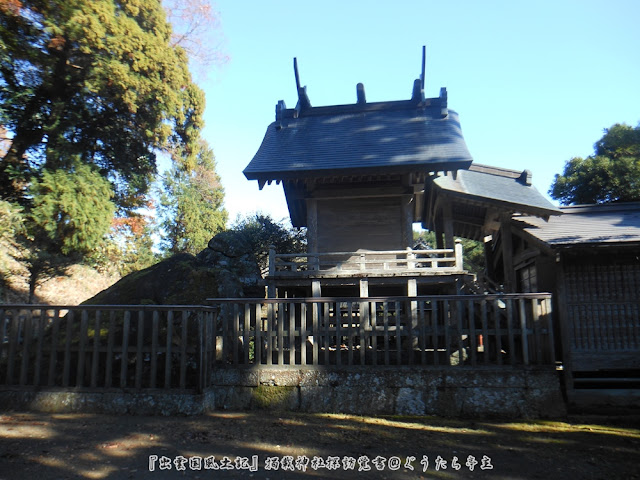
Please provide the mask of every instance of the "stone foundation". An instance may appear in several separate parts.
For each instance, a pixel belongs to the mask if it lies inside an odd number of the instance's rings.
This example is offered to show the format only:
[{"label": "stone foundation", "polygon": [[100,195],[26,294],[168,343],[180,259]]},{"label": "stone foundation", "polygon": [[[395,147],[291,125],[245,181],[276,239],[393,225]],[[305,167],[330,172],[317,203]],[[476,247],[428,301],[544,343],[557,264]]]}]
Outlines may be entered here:
[{"label": "stone foundation", "polygon": [[356,414],[361,415],[433,415],[459,417],[481,417],[494,416],[518,418],[538,418],[563,416],[566,410],[557,373],[553,369],[521,368],[469,368],[423,369],[407,367],[352,367],[343,370],[297,369],[270,367],[258,369],[221,369],[213,372],[210,387],[201,394],[155,392],[87,391],[41,391],[7,388],[0,391],[0,408],[52,412],[74,412],[151,415],[197,415],[216,409],[240,410],[259,409]]}]

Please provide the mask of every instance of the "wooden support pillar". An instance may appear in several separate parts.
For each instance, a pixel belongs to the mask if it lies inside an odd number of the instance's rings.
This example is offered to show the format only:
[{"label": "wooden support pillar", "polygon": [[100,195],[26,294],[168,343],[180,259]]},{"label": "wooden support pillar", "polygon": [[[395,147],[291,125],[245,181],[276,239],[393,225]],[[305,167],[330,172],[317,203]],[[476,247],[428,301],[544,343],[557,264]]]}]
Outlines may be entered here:
[{"label": "wooden support pillar", "polygon": [[359,281],[359,293],[360,297],[366,298],[369,296],[368,283],[369,285],[368,279],[362,277]]},{"label": "wooden support pillar", "polygon": [[312,296],[313,297],[321,297],[321,285],[320,280],[312,280],[311,284]]},{"label": "wooden support pillar", "polygon": [[413,230],[414,208],[413,200],[412,196],[401,196],[402,208],[402,248],[409,248],[413,246]]},{"label": "wooden support pillar", "polygon": [[317,205],[317,199],[307,199],[307,249],[308,253],[318,253],[318,244],[317,240],[318,236],[318,228]]},{"label": "wooden support pillar", "polygon": [[513,266],[513,250],[511,224],[511,214],[503,214],[500,218],[500,234],[502,246],[503,267],[504,279],[504,286],[506,294],[515,292],[516,286],[516,278]]},{"label": "wooden support pillar", "polygon": [[451,203],[448,202],[443,205],[443,219],[445,243],[445,248],[450,249],[454,248],[453,218],[452,212]]},{"label": "wooden support pillar", "polygon": [[442,224],[441,219],[437,219],[435,223],[435,229],[436,245],[436,249],[444,249],[443,234]]}]

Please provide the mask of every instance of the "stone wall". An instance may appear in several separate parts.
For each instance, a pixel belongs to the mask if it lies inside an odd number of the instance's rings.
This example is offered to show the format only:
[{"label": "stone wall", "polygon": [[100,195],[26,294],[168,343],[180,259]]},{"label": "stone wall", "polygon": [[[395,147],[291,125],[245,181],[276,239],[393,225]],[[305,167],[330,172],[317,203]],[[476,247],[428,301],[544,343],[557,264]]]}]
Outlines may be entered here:
[{"label": "stone wall", "polygon": [[327,412],[369,415],[432,415],[462,417],[480,417],[495,416],[517,418],[538,418],[563,416],[566,410],[557,373],[553,369],[521,368],[469,368],[423,369],[407,367],[363,367],[340,370],[300,369],[286,369],[272,367],[257,369],[220,369],[213,372],[211,386],[201,394],[175,393],[156,391],[135,392],[72,390],[45,390],[5,389],[0,391],[0,408],[50,412],[72,412],[161,415],[195,415],[218,409],[238,410],[253,409],[274,409],[309,412]]},{"label": "stone wall", "polygon": [[532,418],[563,416],[566,410],[557,373],[551,369],[522,368],[514,369],[469,368],[423,369],[406,367],[374,367],[339,370],[299,369],[279,369],[274,367],[257,370],[218,369],[213,375],[211,391],[213,403],[217,409],[247,409],[262,408],[295,410],[309,412],[327,412],[374,415],[378,414],[413,415],[525,417]]}]

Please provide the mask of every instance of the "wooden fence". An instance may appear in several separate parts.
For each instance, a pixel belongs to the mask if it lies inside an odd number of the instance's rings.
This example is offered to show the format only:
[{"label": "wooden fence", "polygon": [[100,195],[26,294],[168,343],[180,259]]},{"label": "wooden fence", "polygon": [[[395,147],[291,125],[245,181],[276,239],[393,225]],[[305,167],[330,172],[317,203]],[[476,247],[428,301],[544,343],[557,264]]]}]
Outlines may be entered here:
[{"label": "wooden fence", "polygon": [[213,324],[215,308],[199,306],[58,306],[0,305],[0,384],[26,386],[153,389],[203,389],[205,382],[208,349],[204,345],[206,327]]},{"label": "wooden fence", "polygon": [[0,305],[0,385],[64,387],[201,390],[207,386],[213,368],[260,368],[272,366],[283,368],[317,367],[326,368],[346,368],[357,365],[402,365],[450,367],[492,365],[496,366],[555,365],[550,294],[512,294],[420,297],[270,299],[216,299],[213,306],[47,306]]}]

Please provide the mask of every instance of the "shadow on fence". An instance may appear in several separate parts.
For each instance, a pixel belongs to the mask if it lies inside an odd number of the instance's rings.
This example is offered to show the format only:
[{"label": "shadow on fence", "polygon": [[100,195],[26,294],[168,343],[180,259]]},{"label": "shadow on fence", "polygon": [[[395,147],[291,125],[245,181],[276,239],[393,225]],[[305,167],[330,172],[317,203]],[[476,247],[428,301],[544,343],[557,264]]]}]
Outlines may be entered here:
[{"label": "shadow on fence", "polygon": [[213,368],[309,367],[344,368],[351,366],[406,365],[426,367],[555,365],[550,294],[512,294],[503,295],[361,298],[253,299],[214,299],[211,306],[57,306],[5,305],[0,307],[0,385],[43,387],[76,387],[96,389],[150,389],[202,391],[208,384]]}]

